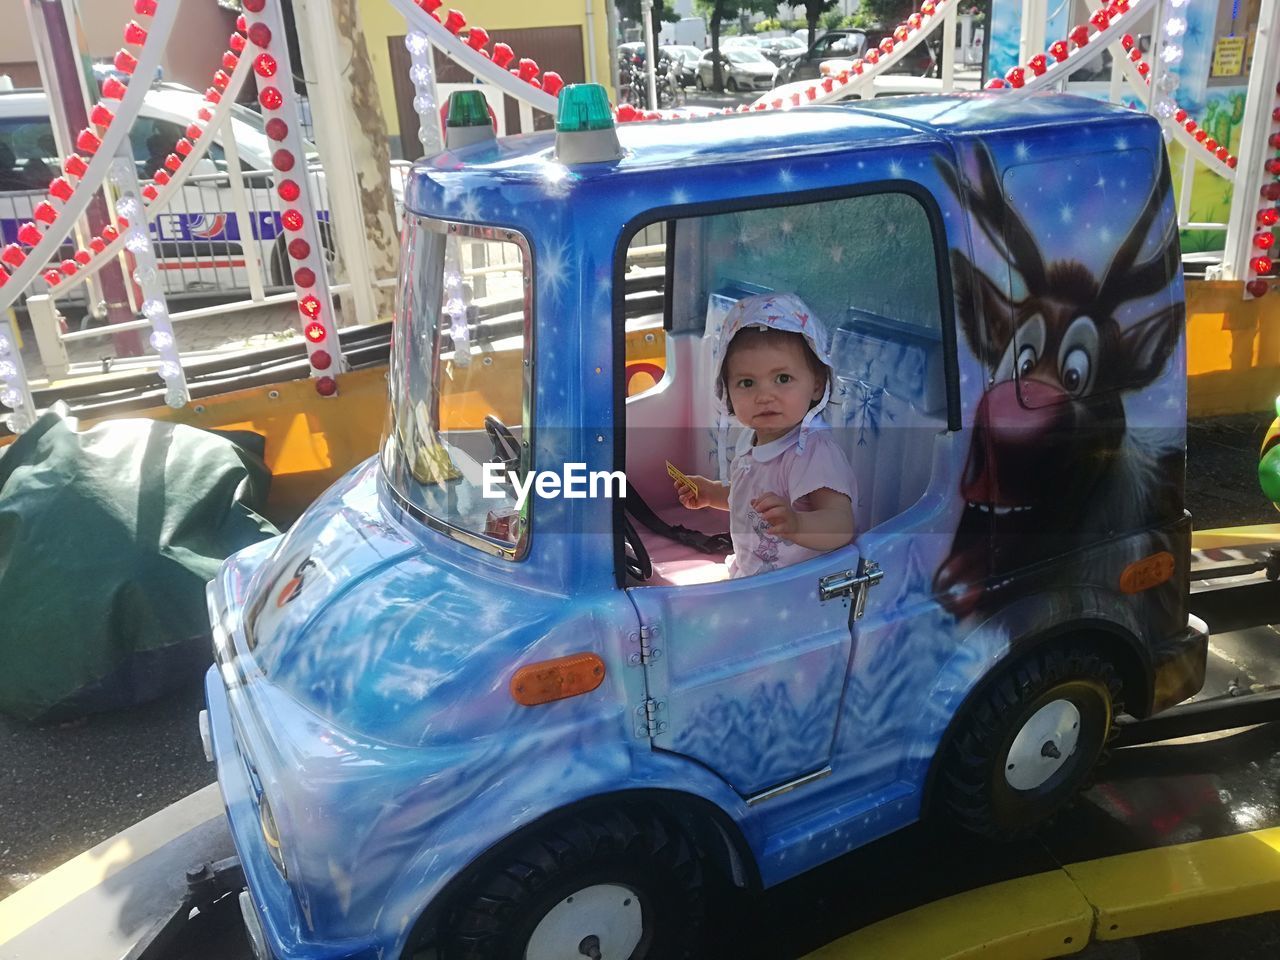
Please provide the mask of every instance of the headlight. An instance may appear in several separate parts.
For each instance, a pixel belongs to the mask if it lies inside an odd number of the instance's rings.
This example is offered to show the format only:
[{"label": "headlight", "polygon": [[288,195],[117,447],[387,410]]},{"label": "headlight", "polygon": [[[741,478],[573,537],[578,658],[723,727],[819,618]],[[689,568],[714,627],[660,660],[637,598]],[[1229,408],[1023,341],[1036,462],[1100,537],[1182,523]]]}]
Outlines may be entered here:
[{"label": "headlight", "polygon": [[265,842],[270,856],[283,877],[288,876],[280,845],[278,829],[268,801],[264,793],[259,793],[257,798],[259,809],[259,819]]}]

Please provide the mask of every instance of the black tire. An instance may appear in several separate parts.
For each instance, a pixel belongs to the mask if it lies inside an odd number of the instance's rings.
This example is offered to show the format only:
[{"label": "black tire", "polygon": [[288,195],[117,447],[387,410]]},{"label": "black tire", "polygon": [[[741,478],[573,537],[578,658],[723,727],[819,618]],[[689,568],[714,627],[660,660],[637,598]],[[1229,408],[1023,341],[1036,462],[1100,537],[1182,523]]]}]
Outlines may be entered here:
[{"label": "black tire", "polygon": [[[627,960],[674,960],[695,955],[704,909],[702,866],[692,843],[674,823],[654,812],[631,806],[584,813],[541,828],[493,864],[456,899],[439,945],[442,960],[522,960],[538,925],[554,909],[567,909],[575,895],[603,885],[618,886],[634,892],[642,921],[640,939]],[[589,922],[568,937],[581,941],[567,944],[566,955],[576,955],[586,938],[595,935]],[[618,954],[603,943],[602,955],[612,957]],[[627,898],[626,908],[635,909]]]},{"label": "black tire", "polygon": [[[968,830],[993,839],[1014,839],[1029,834],[1089,783],[1093,769],[1104,759],[1106,743],[1114,736],[1114,719],[1121,711],[1122,685],[1112,664],[1086,646],[1068,646],[1036,652],[1009,666],[967,710],[947,748],[939,783],[943,804],[954,820]],[[1043,719],[1062,718],[1062,735],[1041,736],[1028,722],[1038,714]],[[1068,740],[1074,730],[1076,741],[1065,758],[1055,757],[1056,739]],[[1010,754],[1023,728],[1028,730],[1016,753]],[[1074,707],[1076,728],[1068,727],[1072,713],[1063,703]]]},{"label": "black tire", "polygon": [[738,85],[735,79],[731,76],[727,79],[725,87],[728,92],[735,93],[739,90]]}]

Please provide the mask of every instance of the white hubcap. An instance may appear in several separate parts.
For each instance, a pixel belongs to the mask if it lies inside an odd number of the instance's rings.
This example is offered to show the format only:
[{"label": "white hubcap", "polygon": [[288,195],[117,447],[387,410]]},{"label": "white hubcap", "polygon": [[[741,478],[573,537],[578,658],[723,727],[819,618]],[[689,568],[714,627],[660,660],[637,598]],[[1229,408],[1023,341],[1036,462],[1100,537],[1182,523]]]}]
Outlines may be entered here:
[{"label": "white hubcap", "polygon": [[1080,714],[1075,704],[1068,700],[1054,700],[1039,709],[1027,722],[1014,739],[1005,763],[1005,777],[1010,786],[1018,790],[1031,790],[1037,788],[1053,777],[1074,754],[1078,746]]},{"label": "white hubcap", "polygon": [[617,884],[601,884],[588,887],[569,895],[553,907],[542,919],[532,933],[524,954],[525,960],[576,960],[580,957],[593,957],[599,960],[627,960],[639,944],[643,933],[643,919],[639,899],[633,890]]}]

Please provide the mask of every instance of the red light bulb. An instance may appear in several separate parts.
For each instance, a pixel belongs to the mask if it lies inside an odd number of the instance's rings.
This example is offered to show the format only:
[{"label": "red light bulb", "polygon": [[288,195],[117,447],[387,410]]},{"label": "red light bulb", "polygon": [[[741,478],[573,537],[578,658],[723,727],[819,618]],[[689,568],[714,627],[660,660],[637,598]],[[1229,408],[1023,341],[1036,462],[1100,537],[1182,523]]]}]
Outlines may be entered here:
[{"label": "red light bulb", "polygon": [[276,117],[267,121],[264,128],[267,135],[271,140],[279,142],[284,140],[287,135],[289,130],[288,125],[283,119]]},{"label": "red light bulb", "polygon": [[223,53],[221,61],[223,69],[230,71],[234,71],[238,65],[239,61],[239,57],[233,51],[227,51]]},{"label": "red light bulb", "polygon": [[175,145],[175,152],[182,157],[188,156],[194,148],[192,143],[185,138],[180,138]]},{"label": "red light bulb", "polygon": [[170,171],[175,172],[180,168],[182,161],[180,157],[175,153],[171,153],[164,159],[164,167]]},{"label": "red light bulb", "polygon": [[276,59],[269,53],[264,52],[257,57],[254,62],[254,69],[257,74],[264,78],[271,78],[275,76],[278,69],[278,65]]},{"label": "red light bulb", "polygon": [[1150,71],[1150,65],[1144,61],[1145,62],[1139,62],[1136,66],[1136,70],[1141,77],[1147,77]]},{"label": "red light bulb", "polygon": [[157,9],[157,4],[156,0],[134,0],[134,9],[136,14],[140,16],[154,16]]},{"label": "red light bulb", "polygon": [[132,45],[141,46],[145,44],[148,35],[146,30],[135,21],[131,21],[125,26],[123,35],[125,42]]},{"label": "red light bulb", "polygon": [[213,112],[208,108],[202,106],[197,112],[197,118],[201,121],[206,123],[212,120]]},{"label": "red light bulb", "polygon": [[1215,154],[1219,160],[1225,162],[1228,158],[1230,156],[1229,151],[1225,146],[1220,146],[1217,150]]},{"label": "red light bulb", "polygon": [[1206,129],[1201,128],[1195,131],[1194,137],[1198,143],[1202,143],[1208,138],[1208,133]]},{"label": "red light bulb", "polygon": [[186,137],[192,141],[200,139],[204,132],[203,128],[193,122],[185,129]]},{"label": "red light bulb", "polygon": [[171,178],[170,174],[166,171],[162,169],[158,169],[153,176],[154,181],[162,186],[166,185],[170,182]]},{"label": "red light bulb", "polygon": [[248,39],[257,46],[264,49],[270,46],[272,39],[272,33],[269,27],[264,23],[259,22],[250,27],[248,33]]},{"label": "red light bulb", "polygon": [[1275,149],[1280,149],[1280,133],[1274,133],[1269,136],[1268,141],[1269,146]]},{"label": "red light bulb", "polygon": [[1131,51],[1135,45],[1135,38],[1130,34],[1125,33],[1121,39],[1122,46],[1125,51]]},{"label": "red light bulb", "polygon": [[528,58],[522,58],[519,62],[518,75],[521,80],[528,82],[536,77],[540,69],[536,61]]},{"label": "red light bulb", "polygon": [[550,95],[555,96],[564,87],[564,82],[560,75],[554,71],[548,71],[543,75],[542,84],[543,91]]},{"label": "red light bulb", "polygon": [[1131,49],[1129,52],[1128,57],[1132,62],[1137,63],[1142,60],[1142,54],[1140,50],[1136,49]]},{"label": "red light bulb", "polygon": [[[320,301],[316,296],[308,294],[299,301],[299,311],[312,320],[316,320],[320,315],[322,306]],[[318,328],[320,332],[319,339],[323,339],[324,331],[323,326],[317,323],[308,325],[307,332],[309,338],[316,342],[317,338],[311,335],[313,328]]]},{"label": "red light bulb", "polygon": [[105,249],[107,244],[105,240],[100,236],[96,236],[90,239],[89,246],[91,251],[95,254],[99,254]]},{"label": "red light bulb", "polygon": [[907,18],[906,25],[910,30],[915,31],[921,29],[923,22],[923,17],[921,13],[917,12],[918,13],[913,13]]},{"label": "red light bulb", "polygon": [[56,270],[49,270],[41,274],[46,283],[51,286],[55,286],[61,283],[62,278],[60,273]]},{"label": "red light bulb", "polygon": [[231,35],[229,39],[229,46],[231,51],[237,54],[242,53],[246,47],[247,41],[243,34],[236,32]]},{"label": "red light bulb", "polygon": [[895,45],[893,39],[890,37],[884,37],[878,45],[879,50],[886,55],[891,54]]},{"label": "red light bulb", "polygon": [[1253,245],[1262,250],[1269,250],[1274,245],[1275,239],[1274,235],[1269,232],[1262,232],[1254,235],[1253,240]]},{"label": "red light bulb", "polygon": [[[828,76],[822,79],[821,85],[825,93],[829,93],[833,92],[836,84],[836,79],[830,76]],[[546,89],[544,81],[544,90]]]},{"label": "red light bulb", "polygon": [[259,97],[260,104],[267,110],[279,110],[283,104],[283,96],[278,88],[273,86],[264,87],[260,92]]},{"label": "red light bulb", "polygon": [[1266,161],[1265,168],[1268,173],[1274,176],[1280,176],[1280,158],[1273,158]]},{"label": "red light bulb", "polygon": [[1218,147],[1217,141],[1214,138],[1210,137],[1204,141],[1204,148],[1210,152],[1216,151]]},{"label": "red light bulb", "polygon": [[308,289],[314,287],[316,280],[316,276],[313,270],[307,267],[301,267],[294,273],[294,281],[296,286],[301,288]]},{"label": "red light bulb", "polygon": [[1255,273],[1259,275],[1266,275],[1270,273],[1273,267],[1273,262],[1269,257],[1259,256],[1250,260],[1250,266]]},{"label": "red light bulb", "polygon": [[416,4],[427,13],[431,13],[440,8],[443,4],[443,0],[415,0]]},{"label": "red light bulb", "polygon": [[113,243],[119,238],[119,231],[117,227],[109,225],[102,230],[100,237],[108,243]]},{"label": "red light bulb", "polygon": [[25,245],[34,247],[42,240],[43,234],[33,221],[27,221],[20,226],[17,232],[17,238],[19,242]]},{"label": "red light bulb", "polygon": [[290,208],[284,211],[281,218],[285,229],[295,232],[301,230],[304,224],[304,219],[302,214],[298,210]]},{"label": "red light bulb", "polygon": [[329,353],[323,350],[316,350],[311,354],[310,361],[312,366],[318,370],[327,370],[331,365],[332,359]]},{"label": "red light bulb", "polygon": [[1084,47],[1089,41],[1089,31],[1087,26],[1082,24],[1074,27],[1069,34],[1069,38],[1076,47]]},{"label": "red light bulb", "polygon": [[108,127],[114,119],[114,113],[101,103],[97,103],[90,112],[89,117],[90,122],[95,126],[101,128]]},{"label": "red light bulb", "polygon": [[261,13],[265,7],[265,0],[243,0],[242,5],[244,9],[252,13]]},{"label": "red light bulb", "polygon": [[444,22],[445,28],[452,34],[457,35],[466,25],[466,20],[464,15],[460,12],[454,9],[450,9]]},{"label": "red light bulb", "polygon": [[72,154],[66,158],[63,164],[63,169],[66,174],[78,178],[82,178],[87,171],[88,166],[85,160],[77,154]]},{"label": "red light bulb", "polygon": [[1051,45],[1049,49],[1050,54],[1054,57],[1055,61],[1060,62],[1065,61],[1069,55],[1069,48],[1067,42],[1063,40],[1058,40]]},{"label": "red light bulb", "polygon": [[880,58],[880,53],[878,49],[874,48],[870,48],[865,52],[864,56],[865,62],[873,65],[877,64]]},{"label": "red light bulb", "polygon": [[1110,18],[1105,10],[1098,10],[1090,16],[1089,21],[1096,27],[1098,31],[1102,31],[1108,28],[1110,24]]},{"label": "red light bulb", "polygon": [[0,253],[0,260],[16,268],[21,266],[26,261],[26,253],[16,244],[8,244]]},{"label": "red light bulb", "polygon": [[324,341],[327,334],[324,325],[318,322],[311,322],[306,325],[304,329],[304,335],[307,340],[312,343],[319,343]]},{"label": "red light bulb", "polygon": [[1035,76],[1041,76],[1046,72],[1048,64],[1047,59],[1044,54],[1037,54],[1028,61],[1028,65]]},{"label": "red light bulb", "polygon": [[289,242],[288,249],[291,258],[295,260],[305,260],[310,256],[311,250],[309,243],[304,238],[297,238]]},{"label": "red light bulb", "polygon": [[48,191],[51,196],[64,202],[70,199],[74,192],[74,188],[70,182],[61,176],[51,181]]},{"label": "red light bulb", "polygon": [[332,377],[326,376],[317,379],[315,383],[315,388],[318,394],[325,397],[330,397],[336,394],[337,390],[336,380]]},{"label": "red light bulb", "polygon": [[64,259],[60,264],[59,268],[64,275],[70,276],[77,272],[80,265],[73,259]]},{"label": "red light bulb", "polygon": [[293,154],[289,151],[285,149],[276,150],[272,157],[272,161],[274,168],[282,172],[286,172],[292,169],[295,164],[295,159]]},{"label": "red light bulb", "polygon": [[117,78],[113,77],[108,77],[101,85],[101,94],[104,98],[118,101],[122,99],[127,91],[127,86]]},{"label": "red light bulb", "polygon": [[1184,128],[1190,133],[1194,133],[1198,128],[1198,123],[1193,119],[1189,119],[1184,123]]},{"label": "red light bulb", "polygon": [[498,66],[504,68],[510,63],[514,56],[512,48],[508,45],[500,42],[494,45],[492,56],[493,62]]},{"label": "red light bulb", "polygon": [[147,185],[141,189],[141,194],[146,200],[151,201],[155,200],[158,195],[158,189],[153,185]]},{"label": "red light bulb", "polygon": [[220,102],[222,98],[221,92],[212,87],[206,89],[205,94],[205,100],[211,103],[216,104]]},{"label": "red light bulb", "polygon": [[905,24],[900,24],[895,29],[892,36],[896,43],[903,43],[908,39],[909,31]]},{"label": "red light bulb", "polygon": [[1266,295],[1269,291],[1269,282],[1263,279],[1255,279],[1245,283],[1245,288],[1252,297],[1259,298]]},{"label": "red light bulb", "polygon": [[212,80],[212,85],[214,89],[220,92],[224,92],[230,83],[230,77],[226,72],[220,69],[216,71]]},{"label": "red light bulb", "polygon": [[1008,85],[1004,79],[993,77],[987,81],[984,87],[989,90],[1004,89],[1008,87]]},{"label": "red light bulb", "polygon": [[1260,211],[1257,218],[1260,224],[1264,226],[1273,226],[1280,222],[1280,212],[1275,208],[1269,208]]},{"label": "red light bulb", "polygon": [[925,2],[921,4],[921,13],[926,16],[933,16],[936,11],[936,5],[935,0],[925,0]]},{"label": "red light bulb", "polygon": [[82,249],[77,251],[74,255],[75,261],[82,266],[87,265],[92,261],[92,254],[88,251]]},{"label": "red light bulb", "polygon": [[1273,122],[1280,123],[1280,107],[1276,107],[1271,114]]},{"label": "red light bulb", "polygon": [[1023,68],[1018,65],[1009,69],[1004,77],[1013,88],[1021,88],[1025,82],[1025,74]]},{"label": "red light bulb", "polygon": [[76,143],[77,149],[87,154],[91,155],[95,154],[102,144],[101,138],[94,132],[87,128],[78,133]]},{"label": "red light bulb", "polygon": [[52,224],[56,221],[58,213],[57,208],[47,201],[43,201],[37,204],[33,211],[33,216],[35,220],[48,224]]},{"label": "red light bulb", "polygon": [[122,48],[115,54],[113,62],[117,70],[131,76],[137,67],[138,61],[132,54]]},{"label": "red light bulb", "polygon": [[247,21],[244,15],[242,14],[237,17],[235,24],[236,30],[241,33],[245,33],[247,28]]},{"label": "red light bulb", "polygon": [[485,29],[478,27],[472,27],[469,33],[466,41],[468,46],[477,51],[482,49],[488,44],[490,37]]},{"label": "red light bulb", "polygon": [[287,202],[295,202],[300,196],[301,191],[299,185],[296,181],[289,179],[285,179],[279,184],[278,191],[280,197]]}]

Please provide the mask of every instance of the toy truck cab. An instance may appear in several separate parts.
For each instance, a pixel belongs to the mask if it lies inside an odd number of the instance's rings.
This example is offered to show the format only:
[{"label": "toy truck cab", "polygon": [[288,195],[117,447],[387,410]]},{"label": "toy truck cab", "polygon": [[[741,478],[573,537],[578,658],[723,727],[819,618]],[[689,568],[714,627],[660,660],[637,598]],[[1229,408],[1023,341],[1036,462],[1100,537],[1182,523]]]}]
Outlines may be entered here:
[{"label": "toy truck cab", "polygon": [[[218,776],[249,885],[245,918],[265,957],[405,956],[430,943],[445,957],[684,957],[706,885],[770,886],[941,809],[971,829],[997,837],[1029,831],[1079,788],[1102,753],[1118,711],[1144,716],[1188,697],[1202,685],[1207,635],[1187,611],[1190,520],[1183,510],[1185,383],[1182,285],[1166,156],[1154,120],[1076,98],[955,96],[619,128],[620,155],[595,159],[549,134],[479,142],[420,163],[413,169],[383,450],[333,487],[284,537],[233,556],[209,590],[218,664],[206,683]],[[713,512],[680,509],[664,464],[723,478],[742,437],[712,406],[717,328],[736,297],[764,291],[799,293],[833,335],[831,422],[856,472],[856,540],[839,550],[755,576],[726,579]],[[659,363],[627,357],[648,341],[663,346]]]}]

